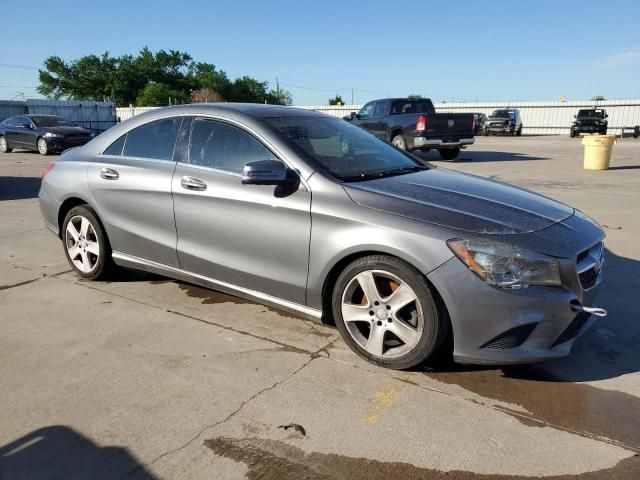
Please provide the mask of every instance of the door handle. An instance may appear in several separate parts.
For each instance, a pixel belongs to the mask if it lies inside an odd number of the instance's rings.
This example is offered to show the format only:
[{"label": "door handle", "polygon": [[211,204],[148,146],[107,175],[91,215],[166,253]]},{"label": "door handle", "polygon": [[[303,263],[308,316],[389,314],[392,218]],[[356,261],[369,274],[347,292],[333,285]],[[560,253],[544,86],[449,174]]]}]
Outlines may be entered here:
[{"label": "door handle", "polygon": [[207,189],[207,186],[205,182],[197,178],[189,176],[184,176],[181,180],[181,186],[186,189],[199,191],[203,191]]},{"label": "door handle", "polygon": [[101,178],[108,180],[117,180],[119,177],[119,173],[115,170],[110,168],[106,168],[106,167],[101,169],[100,174]]}]

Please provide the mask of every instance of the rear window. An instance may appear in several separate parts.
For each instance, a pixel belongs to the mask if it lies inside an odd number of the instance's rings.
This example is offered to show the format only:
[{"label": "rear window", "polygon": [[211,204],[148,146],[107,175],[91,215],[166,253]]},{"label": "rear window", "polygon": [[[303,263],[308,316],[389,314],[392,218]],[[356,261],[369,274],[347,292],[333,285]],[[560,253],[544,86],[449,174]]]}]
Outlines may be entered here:
[{"label": "rear window", "polygon": [[180,116],[154,121],[136,128],[128,132],[124,145],[123,156],[164,160],[172,160],[178,131],[182,120]]},{"label": "rear window", "polygon": [[431,101],[427,99],[424,100],[397,100],[393,102],[391,110],[391,115],[412,114],[432,114],[436,112]]}]

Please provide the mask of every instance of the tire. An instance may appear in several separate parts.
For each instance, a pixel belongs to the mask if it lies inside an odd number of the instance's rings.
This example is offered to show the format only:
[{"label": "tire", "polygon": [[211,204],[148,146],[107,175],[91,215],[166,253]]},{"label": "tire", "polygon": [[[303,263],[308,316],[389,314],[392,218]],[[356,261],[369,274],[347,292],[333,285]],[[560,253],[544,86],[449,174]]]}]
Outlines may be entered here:
[{"label": "tire", "polygon": [[[437,353],[449,333],[449,322],[443,308],[434,298],[431,288],[422,274],[401,260],[387,255],[371,255],[356,260],[349,264],[337,278],[332,295],[332,310],[336,325],[344,341],[357,354],[375,365],[398,370],[408,369],[419,365]],[[364,293],[365,289],[371,292],[369,297]],[[393,297],[398,292],[402,292],[400,297]]]},{"label": "tire", "polygon": [[516,134],[517,136],[521,136],[522,132],[522,125],[517,129]]},{"label": "tire", "polygon": [[637,139],[640,134],[640,129],[639,127],[635,127],[634,129],[633,138],[636,139]]},{"label": "tire", "polygon": [[396,135],[392,140],[392,144],[397,148],[401,150],[406,151],[407,149],[406,142],[403,136],[401,135]]},{"label": "tire", "polygon": [[460,152],[460,148],[458,147],[453,147],[455,148],[442,149],[438,150],[440,155],[443,160],[453,160],[458,156]]},{"label": "tire", "polygon": [[489,134],[488,130],[484,130],[484,136],[488,136]]},{"label": "tire", "polygon": [[575,138],[576,134],[576,132],[572,127],[570,130],[570,138]]},{"label": "tire", "polygon": [[3,153],[10,153],[12,150],[12,148],[10,148],[8,143],[5,137],[4,136],[0,136],[0,152]]},{"label": "tire", "polygon": [[42,137],[41,137],[37,139],[36,146],[38,153],[45,156],[49,154],[50,153],[48,144],[47,144],[46,140]]},{"label": "tire", "polygon": [[606,128],[600,132],[601,135],[605,135],[607,134],[607,130]]},{"label": "tire", "polygon": [[111,248],[107,237],[102,225],[93,209],[87,205],[81,205],[71,209],[67,214],[63,223],[61,234],[65,255],[70,265],[77,274],[88,280],[97,280],[105,278],[116,269],[111,256]]}]

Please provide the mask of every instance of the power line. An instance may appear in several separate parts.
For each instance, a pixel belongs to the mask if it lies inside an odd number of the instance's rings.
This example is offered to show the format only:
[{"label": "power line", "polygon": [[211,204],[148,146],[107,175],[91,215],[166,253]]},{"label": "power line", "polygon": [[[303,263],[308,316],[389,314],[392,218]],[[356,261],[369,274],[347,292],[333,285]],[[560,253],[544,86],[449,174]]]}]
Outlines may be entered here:
[{"label": "power line", "polygon": [[39,87],[35,86],[31,86],[17,85],[0,85],[0,88],[21,88],[32,89],[36,89]]},{"label": "power line", "polygon": [[11,68],[21,69],[30,70],[40,70],[38,69],[40,68],[31,66],[14,64],[4,63],[0,63],[0,67]]}]

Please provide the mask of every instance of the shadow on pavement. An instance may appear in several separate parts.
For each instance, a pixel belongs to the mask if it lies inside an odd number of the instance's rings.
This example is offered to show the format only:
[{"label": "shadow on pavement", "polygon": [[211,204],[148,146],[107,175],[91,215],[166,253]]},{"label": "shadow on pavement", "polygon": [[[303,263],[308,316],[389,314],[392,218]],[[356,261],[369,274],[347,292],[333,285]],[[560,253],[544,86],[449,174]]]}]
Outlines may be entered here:
[{"label": "shadow on pavement", "polygon": [[[463,163],[472,162],[476,163],[491,162],[516,161],[545,160],[549,160],[549,157],[544,157],[534,156],[522,153],[512,152],[507,152],[463,150],[457,159],[446,162],[453,163]],[[418,151],[411,152],[420,159],[427,161],[435,161],[442,160],[438,152],[434,150],[425,153]]]},{"label": "shadow on pavement", "polygon": [[24,177],[0,176],[0,201],[28,199],[37,197],[40,187],[40,177]]},{"label": "shadow on pavement", "polygon": [[156,479],[134,457],[125,447],[100,447],[83,435],[66,426],[51,426],[36,430],[20,438],[0,447],[0,478],[15,480],[25,479],[34,480],[55,478],[74,479],[100,478],[105,479],[121,479],[130,472],[133,478],[143,480]]}]

